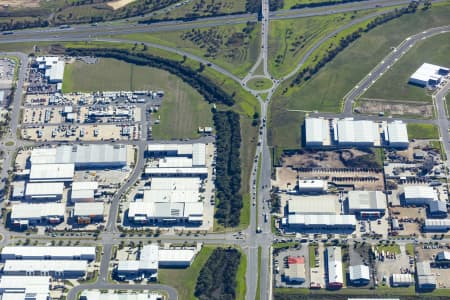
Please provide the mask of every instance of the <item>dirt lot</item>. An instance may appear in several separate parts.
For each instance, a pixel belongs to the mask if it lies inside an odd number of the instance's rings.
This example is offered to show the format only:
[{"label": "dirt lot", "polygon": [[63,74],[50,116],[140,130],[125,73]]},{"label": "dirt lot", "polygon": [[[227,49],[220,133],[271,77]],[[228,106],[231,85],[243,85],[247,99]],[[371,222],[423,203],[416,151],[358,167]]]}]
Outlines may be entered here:
[{"label": "dirt lot", "polygon": [[[288,156],[282,156],[282,166],[276,169],[276,179],[271,183],[275,186],[277,186],[281,189],[291,189],[295,187],[297,178],[304,178],[323,179],[337,184],[354,185],[356,189],[384,189],[382,172],[377,172],[371,169],[365,171],[348,168],[347,170],[344,162],[350,160],[369,154],[370,153],[354,149],[347,150],[323,151],[304,150],[300,153]],[[309,170],[303,170],[298,172],[292,168],[312,168]]]},{"label": "dirt lot", "polygon": [[28,7],[39,7],[40,0],[0,0],[0,6],[4,7],[8,6],[13,7],[23,7],[21,8]]},{"label": "dirt lot", "polygon": [[420,231],[420,226],[418,220],[426,218],[426,209],[422,207],[417,208],[399,207],[394,207],[389,209],[390,210],[390,214],[393,218],[397,218],[399,220],[399,224],[403,224],[404,228],[403,230],[398,230],[398,235],[410,235],[419,234],[421,230]]},{"label": "dirt lot", "polygon": [[136,0],[117,0],[113,1],[106,3],[115,10],[116,10],[125,6],[135,1]]},{"label": "dirt lot", "polygon": [[[418,261],[422,261],[427,260],[433,263],[438,252],[444,251],[448,251],[448,249],[439,245],[435,244],[425,245],[421,247],[417,247]],[[450,288],[450,268],[442,266],[441,267],[435,266],[431,264],[432,267],[431,270],[436,276],[437,283],[439,288]]]},{"label": "dirt lot", "polygon": [[359,106],[355,110],[362,114],[378,114],[382,111],[385,115],[402,116],[419,116],[422,118],[431,118],[433,115],[433,106],[430,104],[426,104],[410,101],[391,101],[393,100],[386,101],[375,99],[364,99],[369,101],[360,101]]}]

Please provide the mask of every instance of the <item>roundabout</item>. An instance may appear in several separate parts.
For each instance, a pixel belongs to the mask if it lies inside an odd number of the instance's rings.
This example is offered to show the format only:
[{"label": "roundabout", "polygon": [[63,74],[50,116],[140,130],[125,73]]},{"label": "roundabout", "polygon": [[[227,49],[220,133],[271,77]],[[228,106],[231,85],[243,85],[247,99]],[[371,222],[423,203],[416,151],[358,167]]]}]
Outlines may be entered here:
[{"label": "roundabout", "polygon": [[273,83],[270,79],[263,77],[255,77],[247,81],[247,87],[251,89],[257,91],[261,91],[268,90],[273,87]]}]

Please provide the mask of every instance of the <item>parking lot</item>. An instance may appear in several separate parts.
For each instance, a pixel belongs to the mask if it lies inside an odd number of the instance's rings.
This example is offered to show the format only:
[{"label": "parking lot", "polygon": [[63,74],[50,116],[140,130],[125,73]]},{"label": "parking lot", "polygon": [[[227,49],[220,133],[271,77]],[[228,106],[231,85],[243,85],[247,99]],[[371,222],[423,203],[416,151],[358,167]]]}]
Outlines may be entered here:
[{"label": "parking lot", "polygon": [[376,278],[378,285],[383,285],[390,286],[390,279],[392,274],[397,274],[414,273],[414,257],[407,254],[405,246],[393,245],[383,246],[374,247],[375,254],[376,274]]},{"label": "parking lot", "polygon": [[448,265],[444,265],[440,266],[433,263],[435,260],[437,253],[443,251],[449,251],[449,249],[443,245],[436,242],[437,243],[432,243],[424,244],[420,247],[416,247],[417,257],[418,255],[418,261],[431,261],[431,269],[432,273],[436,276],[437,286],[439,288],[450,288],[450,269]]},{"label": "parking lot", "polygon": [[1,57],[3,58],[0,58],[0,89],[10,89],[14,78],[14,73],[16,65],[15,64],[14,60],[5,57]]},{"label": "parking lot", "polygon": [[[274,277],[276,287],[286,287],[305,288],[309,288],[310,284],[309,276],[309,259],[308,246],[305,244],[298,244],[298,247],[293,247],[286,249],[281,250],[275,255],[273,260],[274,264],[273,268],[274,272]],[[289,283],[284,280],[284,275],[285,271],[288,267],[288,257],[304,257],[305,261],[305,281],[301,284],[293,284]]]}]

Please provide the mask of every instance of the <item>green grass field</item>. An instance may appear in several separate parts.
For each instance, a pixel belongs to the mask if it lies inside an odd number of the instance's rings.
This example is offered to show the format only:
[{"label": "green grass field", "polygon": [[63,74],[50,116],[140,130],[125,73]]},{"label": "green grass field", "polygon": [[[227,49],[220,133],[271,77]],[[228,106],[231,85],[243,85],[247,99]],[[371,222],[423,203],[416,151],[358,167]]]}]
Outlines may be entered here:
[{"label": "green grass field", "polygon": [[290,87],[291,82],[287,81],[275,92],[271,103],[269,125],[269,144],[276,148],[277,153],[283,149],[299,149],[300,133],[300,127],[303,116],[299,113],[288,112],[289,109],[294,110],[337,112],[341,110],[342,100],[345,94],[365,76],[389,52],[391,47],[397,45],[408,36],[429,28],[448,24],[448,17],[450,10],[448,3],[433,4],[433,9],[426,11],[418,10],[416,14],[403,16],[380,26],[365,34],[339,54],[308,81],[294,87]]},{"label": "green grass field", "polygon": [[407,124],[408,136],[409,139],[438,139],[439,137],[438,127],[436,125],[430,124],[419,124],[413,123],[415,124]]},{"label": "green grass field", "polygon": [[214,250],[215,246],[206,246],[204,245],[202,249],[199,253],[190,267],[186,269],[159,269],[158,272],[159,281],[160,283],[169,285],[173,287],[177,290],[179,298],[188,300],[186,299],[192,300],[197,298],[194,295],[195,288],[198,277],[202,268]]},{"label": "green grass field", "polygon": [[176,7],[172,6],[170,10],[166,9],[158,11],[158,12],[151,16],[151,19],[156,20],[174,19],[186,17],[202,17],[211,16],[219,14],[229,14],[241,12],[245,12],[245,1],[237,0],[225,0],[221,1],[209,0],[192,0],[186,4]]},{"label": "green grass field", "polygon": [[203,57],[216,64],[226,69],[232,73],[240,77],[244,77],[255,63],[259,53],[260,41],[260,27],[255,22],[249,25],[243,24],[231,25],[227,25],[215,27],[157,33],[122,35],[116,37],[124,39],[128,39],[159,44],[183,50],[198,56]]},{"label": "green grass field", "polygon": [[318,41],[326,35],[356,18],[360,18],[376,11],[376,8],[371,10],[359,11],[322,16],[293,19],[279,20],[271,21],[269,31],[269,71],[275,78],[280,78],[295,69],[299,62],[309,49]]},{"label": "green grass field", "polygon": [[[283,9],[289,9],[293,6],[297,4],[301,4],[320,3],[328,1],[326,0],[284,0],[284,4]],[[339,1],[342,2],[342,1],[343,0]]]},{"label": "green grass field", "polygon": [[246,289],[246,278],[247,262],[247,258],[245,254],[242,250],[243,249],[239,249],[239,250],[241,254],[240,264],[237,271],[236,278],[237,285],[236,290],[236,299],[240,300],[244,300],[245,299]]},{"label": "green grass field", "polygon": [[391,253],[399,254],[401,253],[399,245],[393,244],[395,245],[380,245],[375,247],[375,249],[379,252],[383,251],[387,252],[387,251]]},{"label": "green grass field", "polygon": [[254,90],[266,90],[271,88],[272,86],[272,81],[266,78],[255,78],[248,81],[247,84],[248,87]]},{"label": "green grass field", "polygon": [[416,46],[407,53],[382,76],[363,96],[364,98],[400,100],[431,101],[431,94],[424,88],[408,84],[409,76],[424,62],[445,66],[450,66],[450,57],[448,54],[450,51],[450,33],[446,33],[435,36],[419,42]]},{"label": "green grass field", "polygon": [[72,64],[68,64],[65,69],[63,92],[82,91],[119,90],[162,90],[166,92],[160,110],[152,115],[155,118],[160,118],[161,123],[153,126],[153,138],[158,139],[191,138],[200,137],[197,131],[198,127],[212,126],[212,118],[211,107],[198,92],[177,77],[165,71],[148,67],[139,66],[112,59],[102,59],[96,64],[87,64],[78,61]]}]

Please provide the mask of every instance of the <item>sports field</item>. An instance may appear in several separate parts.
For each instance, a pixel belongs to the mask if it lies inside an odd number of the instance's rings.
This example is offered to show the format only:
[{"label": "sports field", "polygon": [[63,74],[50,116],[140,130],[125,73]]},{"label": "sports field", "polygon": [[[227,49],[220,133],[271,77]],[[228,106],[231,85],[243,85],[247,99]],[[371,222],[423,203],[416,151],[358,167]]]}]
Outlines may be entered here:
[{"label": "sports field", "polygon": [[203,57],[240,77],[244,77],[256,61],[258,57],[260,44],[260,26],[254,22],[248,24],[228,25],[206,28],[145,34],[135,34],[118,36],[119,38],[128,39],[159,44],[183,50],[198,56]]},{"label": "sports field", "polygon": [[68,64],[65,69],[63,92],[82,91],[119,90],[163,90],[165,93],[162,106],[158,112],[153,114],[153,118],[160,118],[161,123],[153,126],[153,138],[158,139],[187,138],[193,138],[198,137],[197,130],[199,126],[212,126],[212,118],[211,107],[198,92],[177,77],[165,71],[148,67],[139,66],[112,59],[105,59],[101,58],[96,64],[86,64],[78,61],[72,64]]},{"label": "sports field", "polygon": [[269,144],[280,149],[289,149],[299,147],[297,142],[300,138],[299,122],[299,118],[294,114],[285,112],[289,110],[295,110],[337,112],[341,110],[342,100],[345,94],[365,76],[388,53],[393,45],[397,45],[408,36],[427,29],[448,24],[448,15],[450,15],[450,5],[443,3],[441,4],[433,4],[433,8],[427,11],[418,10],[415,14],[403,16],[380,26],[365,34],[340,53],[308,81],[292,87],[289,81],[285,83],[277,90],[272,99],[271,106],[271,116],[269,124]]},{"label": "sports field", "polygon": [[369,98],[395,100],[406,100],[431,101],[431,94],[427,89],[408,84],[409,77],[424,62],[450,67],[450,33],[446,33],[435,36],[419,42],[384,74],[362,97]]}]

